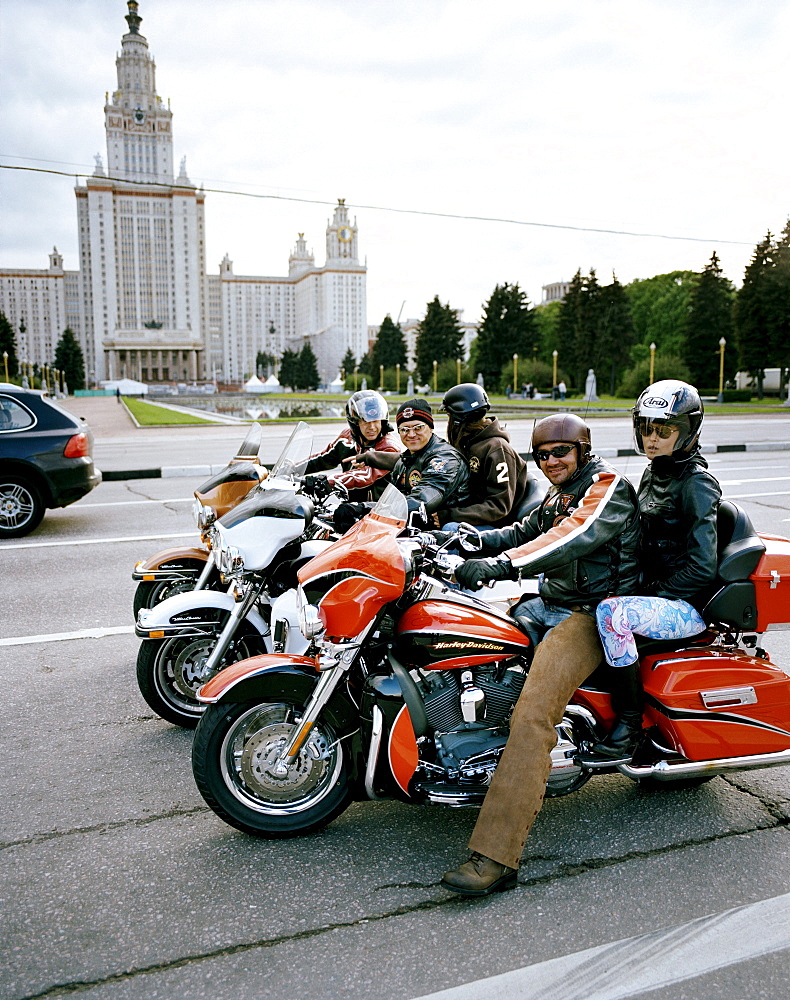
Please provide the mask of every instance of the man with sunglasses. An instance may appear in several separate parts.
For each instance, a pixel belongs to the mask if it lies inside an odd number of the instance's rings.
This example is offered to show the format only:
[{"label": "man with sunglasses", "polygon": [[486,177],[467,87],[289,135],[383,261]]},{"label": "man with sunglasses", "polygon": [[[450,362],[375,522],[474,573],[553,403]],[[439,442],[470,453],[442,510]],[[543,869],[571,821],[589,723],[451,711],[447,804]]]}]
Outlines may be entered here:
[{"label": "man with sunglasses", "polygon": [[590,429],[578,415],[560,412],[536,422],[532,438],[532,455],[551,485],[542,503],[518,524],[480,534],[483,558],[467,560],[454,574],[461,585],[471,589],[496,580],[524,575],[539,578],[539,596],[520,602],[512,612],[537,649],[510,722],[510,736],[496,770],[469,843],[471,859],[443,876],[442,885],[462,895],[482,896],[514,885],[526,837],[543,801],[558,724],[573,693],[602,661],[602,651],[595,620],[596,605],[609,594],[635,594],[638,579],[637,546],[639,527],[638,505],[633,487],[607,463],[591,453]]}]

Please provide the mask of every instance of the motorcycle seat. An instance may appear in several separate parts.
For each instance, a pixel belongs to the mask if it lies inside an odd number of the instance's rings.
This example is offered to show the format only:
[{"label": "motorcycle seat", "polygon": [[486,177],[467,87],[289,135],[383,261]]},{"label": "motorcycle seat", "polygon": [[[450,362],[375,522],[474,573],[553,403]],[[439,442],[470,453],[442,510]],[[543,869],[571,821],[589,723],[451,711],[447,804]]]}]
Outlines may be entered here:
[{"label": "motorcycle seat", "polygon": [[702,617],[707,624],[720,624],[737,631],[755,630],[757,623],[757,608],[754,584],[749,579],[765,551],[765,544],[755,531],[746,512],[732,501],[723,500],[720,504],[717,519],[717,543],[718,555],[717,578],[698,603]]}]

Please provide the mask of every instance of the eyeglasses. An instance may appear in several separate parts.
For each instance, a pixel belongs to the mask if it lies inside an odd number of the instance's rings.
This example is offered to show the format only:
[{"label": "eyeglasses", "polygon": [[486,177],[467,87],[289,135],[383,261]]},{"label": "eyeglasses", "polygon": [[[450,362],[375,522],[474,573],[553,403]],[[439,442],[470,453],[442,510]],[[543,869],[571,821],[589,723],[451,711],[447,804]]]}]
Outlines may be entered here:
[{"label": "eyeglasses", "polygon": [[662,439],[667,439],[671,437],[673,433],[679,431],[678,425],[667,423],[660,423],[649,418],[639,418],[638,425],[639,434],[643,437],[650,437],[654,432]]},{"label": "eyeglasses", "polygon": [[540,462],[548,461],[550,457],[559,458],[565,458],[575,447],[575,445],[562,445],[554,447],[550,450],[539,450],[534,453],[536,459]]},{"label": "eyeglasses", "polygon": [[414,425],[399,425],[398,430],[399,434],[404,435],[408,435],[420,433],[423,428],[430,430],[427,424],[421,422]]}]

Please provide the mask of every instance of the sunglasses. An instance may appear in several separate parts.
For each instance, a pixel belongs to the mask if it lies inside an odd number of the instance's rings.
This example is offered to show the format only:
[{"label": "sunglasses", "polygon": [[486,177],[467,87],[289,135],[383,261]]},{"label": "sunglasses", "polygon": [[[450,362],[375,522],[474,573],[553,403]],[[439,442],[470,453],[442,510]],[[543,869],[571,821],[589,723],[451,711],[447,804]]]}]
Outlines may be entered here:
[{"label": "sunglasses", "polygon": [[550,457],[559,458],[565,458],[570,452],[574,450],[575,445],[561,445],[555,447],[550,450],[539,450],[535,452],[535,457],[539,462],[548,461]]},{"label": "sunglasses", "polygon": [[639,423],[639,432],[642,437],[650,437],[654,431],[662,439],[667,439],[671,437],[673,433],[679,429],[676,425],[672,424],[659,423],[653,420],[646,418],[640,418]]}]

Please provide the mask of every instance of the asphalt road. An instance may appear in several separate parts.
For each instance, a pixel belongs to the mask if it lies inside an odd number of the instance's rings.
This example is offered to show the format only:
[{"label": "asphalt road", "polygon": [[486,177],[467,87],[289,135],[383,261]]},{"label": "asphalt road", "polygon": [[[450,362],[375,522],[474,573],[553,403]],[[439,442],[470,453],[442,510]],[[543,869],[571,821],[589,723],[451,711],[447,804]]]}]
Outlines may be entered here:
[{"label": "asphalt road", "polygon": [[[0,747],[0,995],[7,1000],[78,995],[97,1000],[169,998],[315,1000],[415,998],[447,990],[446,999],[497,997],[694,1000],[786,997],[790,944],[790,767],[717,778],[695,790],[646,793],[622,776],[599,776],[576,794],[547,802],[529,839],[516,890],[485,900],[460,900],[438,886],[443,871],[463,858],[476,812],[382,802],[356,803],[321,834],[280,842],[257,841],[226,827],[204,804],[193,785],[189,757],[192,735],[154,717],[137,691],[134,668],[138,642],[131,633],[132,565],[139,558],[193,535],[189,508],[196,478],[104,482],[91,496],[63,511],[49,512],[40,529],[26,539],[0,543],[0,662],[6,699]],[[739,499],[759,529],[790,536],[790,451],[710,455],[726,496]],[[706,422],[706,439],[732,443],[770,433],[760,422]],[[790,632],[765,635],[768,652],[790,672]],[[600,420],[595,439],[625,437],[625,430]],[[220,464],[243,434],[215,442]],[[638,479],[642,460],[615,462]],[[210,448],[201,435],[201,459]]]}]

